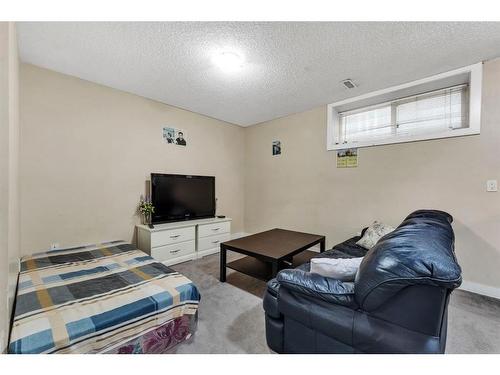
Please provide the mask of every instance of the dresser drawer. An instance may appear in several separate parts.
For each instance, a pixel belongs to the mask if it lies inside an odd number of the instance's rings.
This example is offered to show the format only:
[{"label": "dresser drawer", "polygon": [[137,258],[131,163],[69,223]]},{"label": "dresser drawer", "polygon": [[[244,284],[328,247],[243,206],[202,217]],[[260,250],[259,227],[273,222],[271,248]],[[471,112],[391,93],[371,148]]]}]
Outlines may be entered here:
[{"label": "dresser drawer", "polygon": [[195,240],[184,242],[165,246],[159,247],[152,249],[151,254],[152,257],[161,262],[171,259],[195,253]]},{"label": "dresser drawer", "polygon": [[199,238],[209,236],[226,233],[230,233],[230,222],[219,222],[221,223],[217,223],[209,224],[199,225],[198,230]]},{"label": "dresser drawer", "polygon": [[151,233],[151,247],[153,248],[186,241],[195,240],[195,226],[189,227],[173,229],[164,230]]},{"label": "dresser drawer", "polygon": [[200,238],[198,244],[198,251],[202,251],[214,248],[218,248],[220,247],[220,243],[230,240],[230,235],[231,234],[227,233],[225,234],[217,235],[208,237]]}]

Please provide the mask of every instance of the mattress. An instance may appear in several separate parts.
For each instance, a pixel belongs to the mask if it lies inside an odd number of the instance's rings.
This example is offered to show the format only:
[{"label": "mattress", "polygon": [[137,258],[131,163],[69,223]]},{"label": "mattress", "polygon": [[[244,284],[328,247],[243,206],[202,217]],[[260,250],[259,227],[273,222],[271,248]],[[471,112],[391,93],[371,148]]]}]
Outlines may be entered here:
[{"label": "mattress", "polygon": [[50,251],[22,258],[9,347],[9,353],[161,353],[191,336],[195,329],[200,295],[197,288],[189,279],[155,260],[132,245],[121,241]]}]

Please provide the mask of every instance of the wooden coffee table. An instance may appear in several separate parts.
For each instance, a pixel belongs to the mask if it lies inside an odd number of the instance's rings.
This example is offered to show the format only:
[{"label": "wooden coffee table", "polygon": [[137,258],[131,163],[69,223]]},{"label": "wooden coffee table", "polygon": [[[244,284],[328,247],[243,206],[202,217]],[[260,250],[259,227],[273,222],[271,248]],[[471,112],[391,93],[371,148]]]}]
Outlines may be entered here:
[{"label": "wooden coffee table", "polygon": [[[280,229],[274,229],[267,231],[225,242],[220,244],[220,282],[226,282],[226,268],[230,268],[262,280],[266,281],[274,278],[280,269],[284,267],[290,267],[293,262],[293,258],[300,253],[317,244],[320,244],[320,252],[325,251],[325,238],[324,236]],[[233,251],[248,256],[228,263],[226,263],[227,250]]]}]

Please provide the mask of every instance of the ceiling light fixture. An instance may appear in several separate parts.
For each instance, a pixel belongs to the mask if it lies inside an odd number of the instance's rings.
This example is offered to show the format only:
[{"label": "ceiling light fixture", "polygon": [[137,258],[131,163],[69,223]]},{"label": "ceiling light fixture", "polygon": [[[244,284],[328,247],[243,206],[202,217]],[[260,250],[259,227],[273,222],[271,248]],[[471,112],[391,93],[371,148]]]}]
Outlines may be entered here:
[{"label": "ceiling light fixture", "polygon": [[215,54],[212,59],[213,63],[217,66],[222,70],[226,72],[234,72],[242,69],[244,60],[242,56],[235,52],[229,51],[224,51]]}]

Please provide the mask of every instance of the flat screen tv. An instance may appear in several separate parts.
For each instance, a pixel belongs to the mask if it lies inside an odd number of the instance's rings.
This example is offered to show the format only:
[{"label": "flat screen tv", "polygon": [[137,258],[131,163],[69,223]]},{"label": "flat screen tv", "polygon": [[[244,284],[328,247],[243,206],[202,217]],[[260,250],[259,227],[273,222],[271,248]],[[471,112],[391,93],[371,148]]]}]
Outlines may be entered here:
[{"label": "flat screen tv", "polygon": [[174,221],[189,220],[213,217],[215,216],[216,203],[215,190],[215,177],[211,176],[200,176],[151,173],[151,200],[156,211],[152,215],[152,224]]}]

